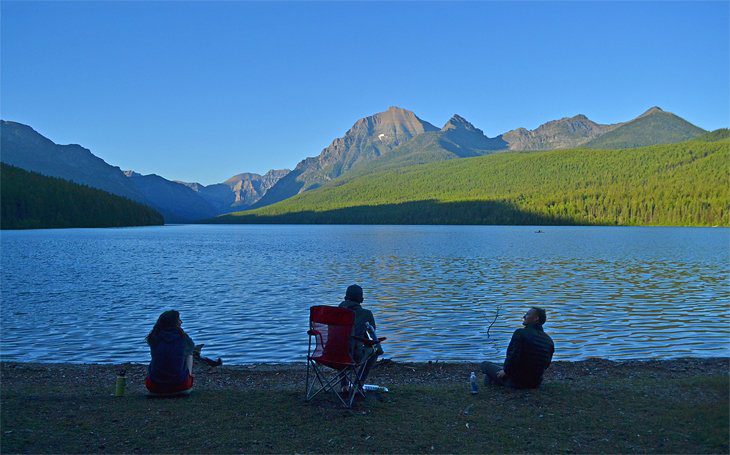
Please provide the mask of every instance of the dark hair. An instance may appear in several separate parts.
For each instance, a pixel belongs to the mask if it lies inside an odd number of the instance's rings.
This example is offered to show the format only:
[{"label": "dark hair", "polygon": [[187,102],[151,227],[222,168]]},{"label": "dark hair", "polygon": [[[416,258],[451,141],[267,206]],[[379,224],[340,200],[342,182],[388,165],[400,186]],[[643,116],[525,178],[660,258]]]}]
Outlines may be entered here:
[{"label": "dark hair", "polygon": [[353,284],[348,287],[346,291],[345,300],[353,301],[358,303],[362,303],[364,299],[363,298],[363,291],[361,287],[357,284]]},{"label": "dark hair", "polygon": [[539,324],[541,325],[545,324],[546,320],[546,312],[543,308],[537,307],[532,307],[530,308],[534,310],[537,312],[539,320]]},{"label": "dark hair", "polygon": [[145,341],[150,345],[156,342],[158,336],[161,331],[170,330],[178,330],[181,335],[185,335],[183,329],[177,325],[180,319],[180,315],[178,311],[174,310],[169,310],[164,312],[159,316],[157,321],[148,335],[145,337]]}]

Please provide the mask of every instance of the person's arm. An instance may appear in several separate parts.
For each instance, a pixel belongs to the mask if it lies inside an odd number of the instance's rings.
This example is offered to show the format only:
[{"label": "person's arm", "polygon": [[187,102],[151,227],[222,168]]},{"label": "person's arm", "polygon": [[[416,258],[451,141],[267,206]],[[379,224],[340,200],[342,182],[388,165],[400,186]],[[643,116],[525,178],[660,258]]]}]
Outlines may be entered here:
[{"label": "person's arm", "polygon": [[550,347],[549,356],[546,368],[550,366],[554,353],[554,345],[551,341]]},{"label": "person's arm", "polygon": [[503,369],[507,376],[513,376],[516,372],[516,368],[519,363],[521,354],[522,336],[519,329],[514,332],[508,347]]}]

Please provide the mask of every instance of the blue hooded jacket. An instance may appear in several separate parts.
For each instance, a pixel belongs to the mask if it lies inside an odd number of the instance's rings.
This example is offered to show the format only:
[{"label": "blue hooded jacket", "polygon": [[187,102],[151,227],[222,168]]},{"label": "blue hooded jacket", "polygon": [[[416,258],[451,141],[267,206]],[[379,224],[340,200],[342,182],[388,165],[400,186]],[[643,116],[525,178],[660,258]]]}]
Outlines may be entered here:
[{"label": "blue hooded jacket", "polygon": [[188,335],[183,333],[178,329],[166,329],[157,333],[154,339],[150,340],[151,361],[148,370],[151,381],[157,384],[168,384],[170,385],[179,384],[187,380],[189,373],[187,369],[186,362],[187,356],[192,354],[195,346],[193,341]]}]

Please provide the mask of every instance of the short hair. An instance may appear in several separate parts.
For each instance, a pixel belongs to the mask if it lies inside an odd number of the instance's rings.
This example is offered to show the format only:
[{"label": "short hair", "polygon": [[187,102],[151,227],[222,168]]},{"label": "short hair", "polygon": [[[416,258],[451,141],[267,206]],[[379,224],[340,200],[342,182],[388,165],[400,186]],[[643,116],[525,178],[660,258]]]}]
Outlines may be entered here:
[{"label": "short hair", "polygon": [[541,325],[545,324],[546,320],[546,312],[543,308],[537,307],[531,307],[531,309],[535,310],[537,313],[539,318],[539,322]]}]

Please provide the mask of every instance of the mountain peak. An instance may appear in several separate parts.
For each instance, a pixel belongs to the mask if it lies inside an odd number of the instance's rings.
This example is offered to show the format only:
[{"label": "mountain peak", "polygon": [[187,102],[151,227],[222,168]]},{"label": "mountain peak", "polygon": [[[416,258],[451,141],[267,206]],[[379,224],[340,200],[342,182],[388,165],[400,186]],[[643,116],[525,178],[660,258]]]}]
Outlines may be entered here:
[{"label": "mountain peak", "polygon": [[647,116],[658,113],[665,112],[664,110],[657,106],[654,106],[649,109],[639,116],[639,118]]},{"label": "mountain peak", "polygon": [[478,129],[472,125],[469,121],[457,114],[454,114],[444,126],[440,131],[446,131],[454,129],[464,129],[473,131],[477,131]]}]

